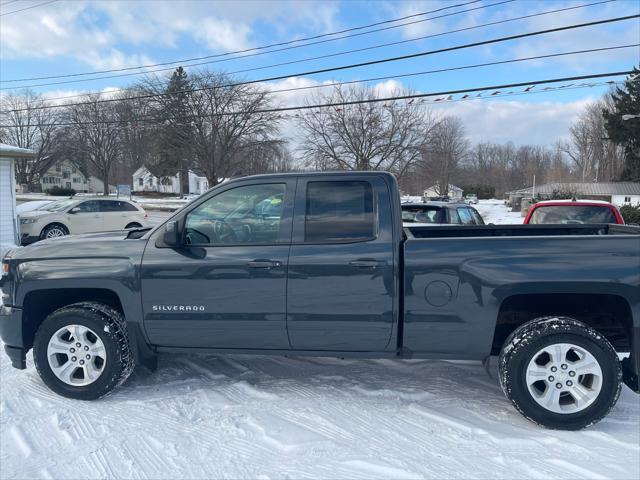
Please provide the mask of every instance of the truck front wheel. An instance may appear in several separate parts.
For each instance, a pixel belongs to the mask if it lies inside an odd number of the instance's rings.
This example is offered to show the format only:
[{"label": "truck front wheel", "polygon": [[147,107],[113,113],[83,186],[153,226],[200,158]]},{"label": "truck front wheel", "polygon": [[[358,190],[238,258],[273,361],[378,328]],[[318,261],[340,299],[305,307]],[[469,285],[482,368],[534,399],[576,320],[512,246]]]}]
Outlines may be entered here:
[{"label": "truck front wheel", "polygon": [[592,425],[606,416],[615,404],[620,394],[622,374],[620,363],[615,350],[606,338],[582,322],[566,317],[546,317],[533,320],[521,326],[512,333],[503,346],[499,359],[500,382],[504,393],[520,413],[537,424],[554,429],[577,430]]},{"label": "truck front wheel", "polygon": [[86,400],[96,399],[106,394],[125,381],[133,369],[133,363],[124,320],[120,312],[106,305],[93,302],[83,302],[70,305],[55,311],[49,315],[39,327],[34,340],[34,359],[36,368],[44,383],[53,391],[63,396],[75,399]]}]

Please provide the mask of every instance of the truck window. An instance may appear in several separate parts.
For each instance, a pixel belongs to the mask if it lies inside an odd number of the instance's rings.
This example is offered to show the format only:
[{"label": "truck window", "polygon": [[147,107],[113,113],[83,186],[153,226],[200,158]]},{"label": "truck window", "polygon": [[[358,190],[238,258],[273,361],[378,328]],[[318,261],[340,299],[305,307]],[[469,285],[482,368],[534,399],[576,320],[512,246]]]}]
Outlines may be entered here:
[{"label": "truck window", "polygon": [[187,243],[195,245],[277,244],[280,234],[280,225],[286,184],[261,184],[233,188],[213,197],[196,208],[188,214],[185,225],[186,239]]},{"label": "truck window", "polygon": [[304,242],[318,243],[367,241],[375,238],[375,226],[373,192],[371,183],[363,181],[322,181],[307,183]]},{"label": "truck window", "polygon": [[616,218],[611,208],[607,206],[600,206],[560,205],[556,206],[552,205],[545,205],[535,208],[529,222],[531,224],[579,224],[602,223],[617,223]]}]

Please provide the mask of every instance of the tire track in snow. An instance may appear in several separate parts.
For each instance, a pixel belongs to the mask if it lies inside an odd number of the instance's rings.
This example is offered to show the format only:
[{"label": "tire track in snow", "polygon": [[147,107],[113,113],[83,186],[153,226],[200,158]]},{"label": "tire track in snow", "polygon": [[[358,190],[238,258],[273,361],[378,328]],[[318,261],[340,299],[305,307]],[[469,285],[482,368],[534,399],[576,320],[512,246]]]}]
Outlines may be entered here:
[{"label": "tire track in snow", "polygon": [[561,459],[550,459],[549,462],[566,470],[571,473],[567,475],[563,475],[564,478],[572,478],[573,476],[577,476],[580,478],[584,478],[598,480],[606,480],[609,478],[608,476],[599,474],[591,470],[582,467]]},{"label": "tire track in snow", "polygon": [[17,447],[25,458],[29,457],[33,454],[33,449],[22,431],[16,426],[10,427],[9,432],[15,443]]}]

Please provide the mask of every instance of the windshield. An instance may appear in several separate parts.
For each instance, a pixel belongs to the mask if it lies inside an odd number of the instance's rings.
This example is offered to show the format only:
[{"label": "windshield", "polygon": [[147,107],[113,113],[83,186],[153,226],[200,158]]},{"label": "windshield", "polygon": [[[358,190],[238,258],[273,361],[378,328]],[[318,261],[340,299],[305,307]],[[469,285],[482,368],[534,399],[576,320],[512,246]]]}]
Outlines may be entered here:
[{"label": "windshield", "polygon": [[531,224],[567,224],[618,223],[612,209],[607,206],[580,206],[576,205],[556,206],[551,205],[549,206],[543,206],[539,207],[534,210],[529,222]]},{"label": "windshield", "polygon": [[64,200],[56,201],[52,203],[46,205],[38,209],[42,211],[57,212],[63,211],[75,204],[78,200],[70,199],[66,199]]},{"label": "windshield", "polygon": [[440,223],[438,216],[438,212],[440,211],[440,207],[426,206],[408,207],[402,206],[402,220],[406,223]]}]

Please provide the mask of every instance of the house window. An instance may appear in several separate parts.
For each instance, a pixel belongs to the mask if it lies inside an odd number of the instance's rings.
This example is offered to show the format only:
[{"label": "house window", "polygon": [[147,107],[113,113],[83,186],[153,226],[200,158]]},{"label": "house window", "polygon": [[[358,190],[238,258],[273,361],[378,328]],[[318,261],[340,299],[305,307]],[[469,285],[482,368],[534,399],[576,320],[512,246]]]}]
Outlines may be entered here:
[{"label": "house window", "polygon": [[63,172],[63,178],[66,179],[70,179],[70,173],[68,172]]},{"label": "house window", "polygon": [[139,178],[138,184],[140,185],[138,186],[143,186],[144,182],[143,178]]},{"label": "house window", "polygon": [[60,165],[56,165],[55,167],[55,171],[57,172],[61,172],[61,167]]},{"label": "house window", "polygon": [[74,177],[73,180],[74,183],[81,183],[81,181],[79,177]]},{"label": "house window", "polygon": [[629,196],[625,196],[624,201],[626,203],[631,203],[631,197]]}]

